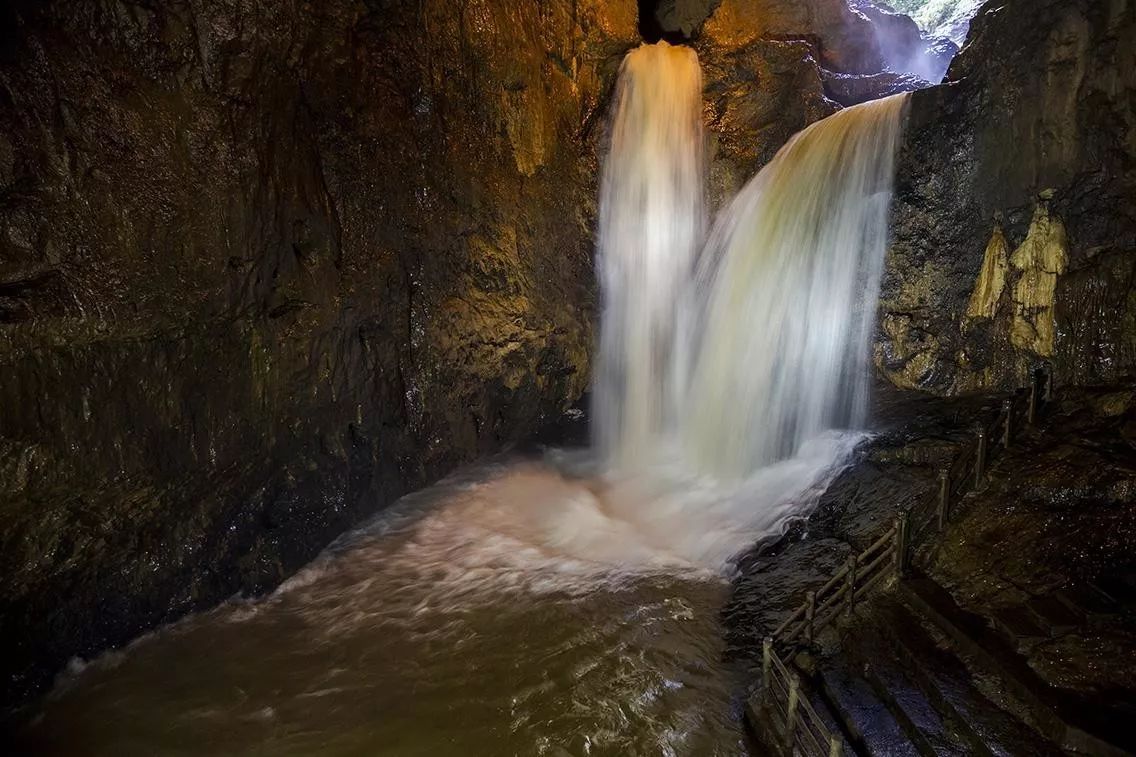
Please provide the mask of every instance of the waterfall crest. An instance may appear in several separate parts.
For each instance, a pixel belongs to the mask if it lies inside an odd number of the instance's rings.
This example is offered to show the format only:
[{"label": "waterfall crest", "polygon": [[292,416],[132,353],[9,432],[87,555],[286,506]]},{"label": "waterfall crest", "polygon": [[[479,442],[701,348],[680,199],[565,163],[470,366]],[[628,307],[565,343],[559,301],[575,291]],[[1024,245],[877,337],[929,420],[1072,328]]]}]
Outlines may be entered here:
[{"label": "waterfall crest", "polygon": [[624,59],[617,84],[610,148],[601,179],[598,258],[602,297],[599,350],[593,401],[593,440],[603,459],[622,468],[639,466],[656,448],[659,438],[673,430],[683,399],[684,373],[690,359],[682,353],[681,320],[675,317],[689,293],[688,285],[705,228],[703,194],[703,143],[701,109],[701,74],[696,53],[690,48],[662,42],[633,49]]},{"label": "waterfall crest", "polygon": [[634,49],[624,60],[617,86],[609,149],[602,173],[598,257],[603,302],[593,402],[593,442],[608,468],[626,473],[662,464],[721,479],[742,479],[763,466],[796,455],[805,443],[828,430],[861,428],[866,416],[869,336],[875,320],[895,162],[907,101],[905,94],[845,109],[797,134],[721,213],[704,246],[704,171],[700,71],[694,50],[661,42]]},{"label": "waterfall crest", "polygon": [[702,304],[698,318],[698,343],[680,431],[681,447],[695,468],[721,476],[742,476],[761,466],[796,453],[803,443],[830,428],[858,428],[866,418],[869,336],[874,323],[886,238],[895,162],[907,101],[906,93],[843,110],[798,133],[744,189],[719,218],[703,253],[695,300]]}]

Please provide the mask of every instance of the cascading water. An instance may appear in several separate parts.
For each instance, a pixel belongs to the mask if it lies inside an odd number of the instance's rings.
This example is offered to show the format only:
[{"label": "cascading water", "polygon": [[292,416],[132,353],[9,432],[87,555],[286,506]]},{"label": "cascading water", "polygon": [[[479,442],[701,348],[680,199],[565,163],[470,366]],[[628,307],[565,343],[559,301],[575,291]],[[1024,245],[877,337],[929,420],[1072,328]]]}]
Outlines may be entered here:
[{"label": "cascading water", "polygon": [[593,423],[596,448],[611,469],[626,473],[677,452],[685,469],[723,479],[742,479],[766,464],[795,455],[807,441],[832,428],[855,428],[863,423],[866,402],[868,332],[874,319],[894,169],[907,95],[901,95],[844,110],[800,133],[753,179],[721,216],[701,254],[703,162],[698,61],[694,51],[663,42],[634,49],[621,68],[610,148],[603,172],[599,248],[603,304]]},{"label": "cascading water", "polygon": [[617,85],[610,149],[602,175],[598,258],[603,296],[600,346],[594,395],[593,439],[603,458],[625,469],[641,464],[656,447],[661,435],[672,429],[679,410],[687,360],[681,351],[680,321],[677,317],[693,267],[693,261],[704,231],[701,96],[701,76],[697,56],[691,48],[662,42],[633,49],[624,60]]},{"label": "cascading water", "polygon": [[704,253],[697,300],[705,304],[699,319],[697,351],[681,431],[683,447],[698,469],[726,476],[743,476],[761,466],[796,453],[803,443],[832,428],[857,428],[863,423],[866,407],[868,333],[873,324],[885,247],[894,165],[908,95],[899,95],[844,110],[809,127],[792,139],[727,208],[714,229]]},{"label": "cascading water", "polygon": [[[181,753],[187,743],[215,753],[294,755],[396,752],[403,754],[737,754],[746,751],[736,712],[745,681],[727,658],[720,618],[730,585],[720,579],[736,555],[810,509],[846,460],[859,435],[822,433],[827,427],[855,425],[863,413],[866,333],[874,313],[894,150],[905,101],[896,99],[846,110],[796,137],[729,207],[696,261],[703,226],[699,71],[693,51],[661,44],[632,51],[621,73],[611,151],[605,167],[600,242],[604,308],[596,416],[597,440],[610,465],[602,479],[566,471],[553,460],[484,468],[415,494],[338,543],[267,599],[229,602],[87,665],[76,663],[19,736],[16,752],[44,754]],[[685,466],[651,466],[678,448]]]}]

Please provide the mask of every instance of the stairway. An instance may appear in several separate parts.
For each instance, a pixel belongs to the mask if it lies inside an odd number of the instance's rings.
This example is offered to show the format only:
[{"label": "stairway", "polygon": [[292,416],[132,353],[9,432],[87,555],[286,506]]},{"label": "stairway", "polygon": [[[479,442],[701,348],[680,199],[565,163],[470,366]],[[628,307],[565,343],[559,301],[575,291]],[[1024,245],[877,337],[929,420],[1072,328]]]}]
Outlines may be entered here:
[{"label": "stairway", "polygon": [[[1120,755],[1136,753],[1136,698],[1111,697],[1097,701],[1054,687],[1041,678],[1029,665],[1021,652],[1040,638],[1060,632],[1064,628],[1086,626],[1092,619],[1079,613],[1079,601],[1063,600],[1060,596],[1038,600],[994,614],[991,622],[961,608],[943,588],[927,578],[915,578],[899,584],[898,595],[906,605],[935,626],[960,652],[989,673],[1021,704],[1023,717],[1046,738],[1068,750],[1093,755]],[[1106,607],[1106,596],[1101,592],[1092,600],[1097,612],[1116,612],[1116,606]],[[1079,598],[1092,595],[1070,594]]]},{"label": "stairway", "polygon": [[[901,582],[895,590],[868,603],[842,628],[839,651],[818,661],[813,679],[818,693],[855,753],[863,755],[1035,755],[1042,757],[1072,752],[1095,755],[1119,755],[1135,753],[1136,702],[1115,701],[1088,703],[1051,686],[1035,674],[1018,651],[1018,644],[1028,644],[1032,635],[1047,634],[1091,621],[1091,613],[1108,612],[1107,595],[1077,592],[1065,597],[1048,598],[1002,616],[992,625],[959,607],[945,590],[926,578],[918,577]],[[1013,714],[991,700],[984,692],[1013,705]]]}]

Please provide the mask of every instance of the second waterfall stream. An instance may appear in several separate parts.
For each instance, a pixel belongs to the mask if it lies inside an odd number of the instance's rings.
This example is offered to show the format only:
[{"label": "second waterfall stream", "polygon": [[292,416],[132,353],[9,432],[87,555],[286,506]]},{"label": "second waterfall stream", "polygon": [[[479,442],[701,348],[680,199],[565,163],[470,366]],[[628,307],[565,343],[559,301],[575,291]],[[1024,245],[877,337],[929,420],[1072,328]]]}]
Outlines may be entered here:
[{"label": "second waterfall stream", "polygon": [[829,429],[860,429],[867,413],[868,341],[875,317],[896,156],[908,99],[904,94],[842,110],[798,133],[724,209],[705,239],[701,77],[695,51],[661,42],[631,51],[621,69],[602,183],[598,254],[603,304],[593,418],[595,444],[612,470],[628,472],[658,463],[727,481],[742,479],[764,466],[794,456]]},{"label": "second waterfall stream", "polygon": [[[901,97],[844,110],[796,136],[710,225],[705,214],[701,82],[694,51],[659,43],[630,52],[621,73],[603,178],[599,263],[604,306],[594,415],[600,474],[592,451],[486,463],[404,498],[337,542],[268,597],[228,601],[90,662],[75,660],[37,712],[16,752],[52,755],[185,753],[185,745],[224,755],[404,754],[523,755],[616,754],[738,755],[746,750],[739,706],[749,681],[724,624],[735,558],[811,511],[862,436],[869,330],[874,319],[895,153],[906,101]],[[792,570],[762,576],[779,603],[794,590]]]}]

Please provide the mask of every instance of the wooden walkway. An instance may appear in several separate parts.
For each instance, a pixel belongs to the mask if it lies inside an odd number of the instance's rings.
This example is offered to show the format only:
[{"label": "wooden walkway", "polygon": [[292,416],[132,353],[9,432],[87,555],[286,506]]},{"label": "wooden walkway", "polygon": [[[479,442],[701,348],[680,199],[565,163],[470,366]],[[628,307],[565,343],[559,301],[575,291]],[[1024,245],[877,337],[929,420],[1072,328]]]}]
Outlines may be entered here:
[{"label": "wooden walkway", "polygon": [[817,591],[807,593],[799,607],[763,642],[763,683],[747,704],[746,716],[752,729],[781,754],[808,757],[842,754],[845,741],[834,724],[825,721],[802,693],[800,676],[793,664],[800,650],[810,647],[821,630],[842,618],[851,618],[859,602],[906,576],[913,547],[946,529],[955,502],[971,490],[982,487],[989,464],[1011,446],[1016,432],[1035,423],[1042,404],[1052,396],[1052,383],[1045,371],[1034,371],[1032,383],[1005,400],[995,419],[977,421],[973,437],[940,472],[937,498],[898,515],[893,524],[866,549],[854,555]]}]

